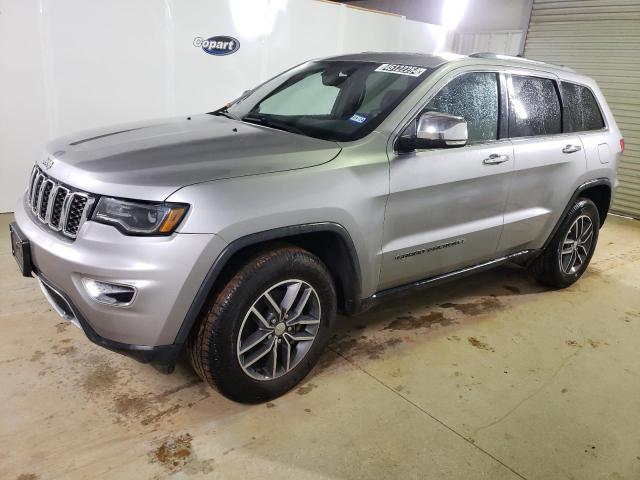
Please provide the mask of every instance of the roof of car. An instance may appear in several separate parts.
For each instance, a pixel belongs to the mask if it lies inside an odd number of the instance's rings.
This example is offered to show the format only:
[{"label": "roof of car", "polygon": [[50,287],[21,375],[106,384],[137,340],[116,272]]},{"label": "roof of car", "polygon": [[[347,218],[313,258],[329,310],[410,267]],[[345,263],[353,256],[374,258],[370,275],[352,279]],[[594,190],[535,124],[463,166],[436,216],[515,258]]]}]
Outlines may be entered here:
[{"label": "roof of car", "polygon": [[562,66],[545,63],[521,57],[508,56],[487,52],[464,55],[449,53],[435,54],[395,52],[365,52],[361,53],[343,55],[326,58],[325,60],[336,61],[354,61],[386,63],[409,65],[430,68],[436,68],[446,63],[464,61],[474,61],[474,63],[482,63],[508,65],[516,67],[530,67],[541,68],[548,71],[556,71],[561,70],[567,72],[574,72],[572,69]]},{"label": "roof of car", "polygon": [[[326,58],[325,60],[336,61],[356,61],[401,64],[430,68],[434,68],[452,60],[447,54],[447,57],[434,54],[411,53],[395,52],[364,52],[362,53],[348,54]],[[462,55],[458,57],[464,58]]]}]

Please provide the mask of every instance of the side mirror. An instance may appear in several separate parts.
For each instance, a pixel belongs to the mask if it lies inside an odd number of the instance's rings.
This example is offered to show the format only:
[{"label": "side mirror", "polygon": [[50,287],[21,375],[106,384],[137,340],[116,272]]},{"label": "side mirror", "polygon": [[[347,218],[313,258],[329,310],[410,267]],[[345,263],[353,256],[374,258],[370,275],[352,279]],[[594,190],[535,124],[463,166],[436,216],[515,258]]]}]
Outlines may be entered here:
[{"label": "side mirror", "polygon": [[467,124],[464,118],[444,113],[436,112],[427,112],[420,115],[415,124],[410,127],[406,130],[413,130],[413,132],[405,132],[399,139],[397,147],[400,152],[408,152],[418,149],[445,148],[460,147],[466,145],[468,138]]}]

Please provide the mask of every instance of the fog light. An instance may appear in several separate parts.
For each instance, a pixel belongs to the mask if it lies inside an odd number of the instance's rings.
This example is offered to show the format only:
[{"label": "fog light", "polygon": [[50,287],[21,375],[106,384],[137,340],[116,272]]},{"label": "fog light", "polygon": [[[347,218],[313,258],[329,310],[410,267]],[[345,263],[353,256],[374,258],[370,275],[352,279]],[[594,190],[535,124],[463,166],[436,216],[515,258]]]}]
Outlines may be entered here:
[{"label": "fog light", "polygon": [[130,305],[134,300],[136,293],[136,288],[131,286],[104,282],[86,278],[84,278],[83,283],[86,291],[91,298],[98,303],[113,306],[124,307]]}]

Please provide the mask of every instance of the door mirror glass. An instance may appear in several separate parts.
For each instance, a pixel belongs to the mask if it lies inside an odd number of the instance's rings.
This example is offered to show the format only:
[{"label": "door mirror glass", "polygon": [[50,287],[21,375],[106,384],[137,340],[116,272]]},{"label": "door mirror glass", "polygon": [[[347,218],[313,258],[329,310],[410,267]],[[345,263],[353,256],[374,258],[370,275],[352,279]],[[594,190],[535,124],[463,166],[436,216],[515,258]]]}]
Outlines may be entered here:
[{"label": "door mirror glass", "polygon": [[414,124],[409,127],[400,138],[398,144],[398,150],[403,153],[417,149],[445,148],[458,147],[466,145],[468,138],[467,122],[461,117],[439,112],[425,112],[420,115]]}]

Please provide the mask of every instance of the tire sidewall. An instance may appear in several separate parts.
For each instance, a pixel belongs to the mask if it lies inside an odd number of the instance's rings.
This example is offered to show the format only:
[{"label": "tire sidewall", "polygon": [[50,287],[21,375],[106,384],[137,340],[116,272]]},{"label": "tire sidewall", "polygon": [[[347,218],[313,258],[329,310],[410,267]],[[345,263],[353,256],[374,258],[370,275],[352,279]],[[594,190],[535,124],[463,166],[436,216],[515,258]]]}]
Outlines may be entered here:
[{"label": "tire sidewall", "polygon": [[[298,249],[271,256],[268,260],[259,263],[257,269],[252,262],[248,264],[248,271],[241,270],[230,282],[239,281],[238,287],[233,290],[216,321],[220,323],[215,330],[217,334],[210,338],[215,356],[209,359],[209,369],[218,388],[226,395],[248,402],[259,402],[281,395],[292,388],[302,380],[316,363],[329,339],[336,315],[336,295],[334,286],[329,273],[322,263],[315,256]],[[287,373],[273,380],[257,380],[246,374],[239,364],[236,349],[241,326],[248,311],[264,292],[278,283],[292,279],[303,280],[313,287],[318,296],[321,310],[320,324],[316,337],[304,358]]]}]

